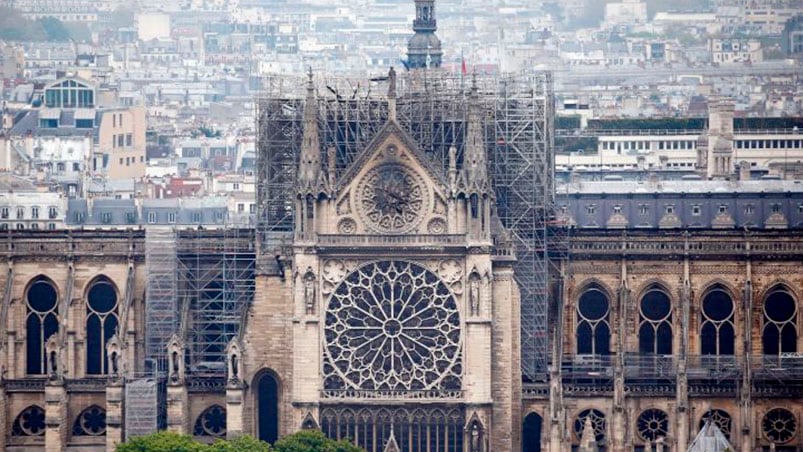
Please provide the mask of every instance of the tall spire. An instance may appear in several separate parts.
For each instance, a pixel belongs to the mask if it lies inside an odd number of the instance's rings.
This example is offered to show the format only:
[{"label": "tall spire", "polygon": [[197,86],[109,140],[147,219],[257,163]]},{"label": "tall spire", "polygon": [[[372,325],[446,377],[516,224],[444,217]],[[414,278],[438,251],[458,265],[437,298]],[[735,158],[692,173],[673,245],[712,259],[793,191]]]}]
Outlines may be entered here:
[{"label": "tall spire", "polygon": [[476,75],[472,76],[472,85],[469,95],[464,152],[463,171],[464,187],[466,191],[480,194],[486,193],[489,187],[487,165],[486,151],[484,141],[478,90],[476,83]]},{"label": "tall spire", "polygon": [[421,68],[435,68],[440,67],[442,54],[441,43],[435,33],[437,26],[435,17],[434,0],[415,0],[416,17],[413,22],[413,29],[415,33],[410,39],[408,43],[408,68],[412,69]]},{"label": "tall spire", "polygon": [[314,194],[319,179],[321,167],[320,156],[320,145],[318,133],[317,118],[317,102],[315,96],[312,71],[310,67],[308,78],[307,92],[304,110],[304,126],[300,159],[298,167],[297,184],[299,193],[305,193]]}]

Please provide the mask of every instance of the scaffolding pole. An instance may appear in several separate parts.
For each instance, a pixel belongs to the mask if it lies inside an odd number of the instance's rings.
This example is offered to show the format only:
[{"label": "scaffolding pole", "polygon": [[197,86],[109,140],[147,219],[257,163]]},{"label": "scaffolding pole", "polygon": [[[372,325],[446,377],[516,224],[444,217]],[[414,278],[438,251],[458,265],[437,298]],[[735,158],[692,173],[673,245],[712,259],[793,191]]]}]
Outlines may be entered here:
[{"label": "scaffolding pole", "polygon": [[[449,147],[456,146],[458,166],[462,165],[468,90],[476,82],[484,115],[486,149],[490,159],[490,171],[498,202],[497,213],[504,226],[510,231],[517,246],[516,278],[522,293],[522,370],[526,379],[543,380],[546,374],[548,359],[549,290],[551,222],[554,218],[553,91],[551,72],[505,77],[479,76],[470,81],[458,74],[420,70],[399,75],[397,89],[397,118],[432,163],[446,171]],[[285,243],[293,229],[294,184],[302,137],[305,81],[303,77],[276,77],[265,79],[265,90],[257,105],[257,238],[262,254],[273,255]],[[319,77],[315,78],[319,116],[318,127],[322,151],[334,146],[336,153],[336,175],[340,175],[367,145],[387,119],[387,82],[382,78],[358,80]]]}]

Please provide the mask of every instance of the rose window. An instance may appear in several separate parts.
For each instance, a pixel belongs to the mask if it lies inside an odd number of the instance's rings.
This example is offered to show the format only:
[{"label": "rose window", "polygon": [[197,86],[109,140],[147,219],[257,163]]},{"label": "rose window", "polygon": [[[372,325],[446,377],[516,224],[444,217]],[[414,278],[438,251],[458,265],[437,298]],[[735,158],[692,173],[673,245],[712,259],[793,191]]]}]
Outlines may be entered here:
[{"label": "rose window", "polygon": [[651,441],[655,441],[659,438],[666,438],[669,427],[669,421],[666,413],[657,409],[649,409],[643,412],[642,412],[637,421],[637,428],[640,435],[644,440]]},{"label": "rose window", "polygon": [[794,438],[796,431],[796,419],[793,413],[783,408],[776,408],[769,411],[764,417],[762,421],[762,427],[765,437],[774,443],[785,443]]},{"label": "rose window", "polygon": [[407,391],[451,391],[461,389],[461,339],[459,315],[456,301],[446,284],[430,271],[416,264],[400,261],[388,261],[364,265],[352,273],[336,288],[329,301],[325,322],[324,390]]}]

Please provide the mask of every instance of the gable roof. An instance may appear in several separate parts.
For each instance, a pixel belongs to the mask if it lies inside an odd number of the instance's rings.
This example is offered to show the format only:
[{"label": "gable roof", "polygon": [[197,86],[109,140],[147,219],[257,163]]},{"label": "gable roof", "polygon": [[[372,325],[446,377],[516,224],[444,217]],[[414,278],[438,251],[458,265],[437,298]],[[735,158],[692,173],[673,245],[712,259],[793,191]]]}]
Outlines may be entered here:
[{"label": "gable roof", "polygon": [[379,130],[360,154],[346,171],[339,179],[335,190],[339,190],[351,183],[351,182],[367,163],[375,153],[381,144],[389,137],[393,135],[397,136],[399,139],[415,158],[428,175],[434,182],[440,184],[445,190],[448,184],[442,169],[436,167],[424,153],[420,149],[413,137],[403,129],[397,121],[389,119]]}]

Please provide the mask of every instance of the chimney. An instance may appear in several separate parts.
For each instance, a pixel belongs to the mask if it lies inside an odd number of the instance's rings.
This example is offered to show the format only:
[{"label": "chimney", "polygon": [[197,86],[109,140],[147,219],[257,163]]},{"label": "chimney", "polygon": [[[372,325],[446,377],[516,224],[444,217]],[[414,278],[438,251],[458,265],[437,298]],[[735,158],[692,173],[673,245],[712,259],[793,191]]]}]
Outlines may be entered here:
[{"label": "chimney", "polygon": [[751,178],[750,163],[744,160],[739,163],[739,180],[742,181],[750,180]]}]

